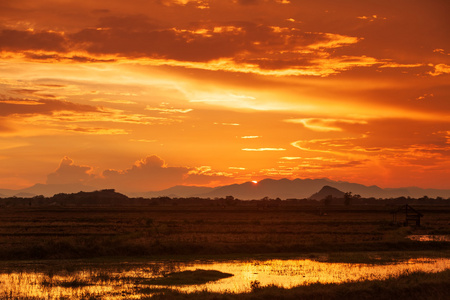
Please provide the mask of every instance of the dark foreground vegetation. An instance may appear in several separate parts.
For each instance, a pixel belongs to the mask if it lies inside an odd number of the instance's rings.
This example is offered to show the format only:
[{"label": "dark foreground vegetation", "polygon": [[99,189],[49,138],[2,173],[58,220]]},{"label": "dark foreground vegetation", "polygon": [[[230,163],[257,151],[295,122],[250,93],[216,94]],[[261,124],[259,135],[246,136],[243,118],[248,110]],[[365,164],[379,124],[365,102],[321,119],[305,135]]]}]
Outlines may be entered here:
[{"label": "dark foreground vegetation", "polygon": [[51,198],[35,197],[30,199],[20,198],[0,199],[0,260],[34,259],[88,258],[113,256],[118,257],[136,257],[186,255],[198,256],[217,255],[248,256],[269,253],[296,253],[300,254],[369,251],[391,251],[450,250],[450,242],[422,242],[409,240],[407,236],[415,234],[450,235],[450,205],[419,205],[413,206],[423,214],[420,227],[403,227],[392,223],[393,218],[391,212],[399,206],[380,199],[377,205],[332,202],[328,203],[308,199],[240,201],[230,197],[223,199],[201,199],[197,198],[183,199],[158,198],[154,199],[131,199],[110,190],[100,192],[57,195]]},{"label": "dark foreground vegetation", "polygon": [[[398,277],[394,277],[383,280],[371,280],[338,284],[324,284],[318,283],[305,286],[300,286],[289,289],[281,288],[276,286],[260,287],[255,283],[250,293],[237,294],[227,293],[215,293],[207,292],[185,293],[169,290],[147,297],[140,299],[178,299],[231,300],[276,299],[284,300],[297,299],[313,300],[320,299],[352,300],[371,299],[375,300],[386,299],[397,299],[422,300],[426,299],[435,300],[446,300],[450,298],[450,290],[447,288],[450,281],[450,270],[437,273],[427,273],[419,272],[408,274],[404,274]],[[148,289],[147,292],[153,294],[155,290]]]}]

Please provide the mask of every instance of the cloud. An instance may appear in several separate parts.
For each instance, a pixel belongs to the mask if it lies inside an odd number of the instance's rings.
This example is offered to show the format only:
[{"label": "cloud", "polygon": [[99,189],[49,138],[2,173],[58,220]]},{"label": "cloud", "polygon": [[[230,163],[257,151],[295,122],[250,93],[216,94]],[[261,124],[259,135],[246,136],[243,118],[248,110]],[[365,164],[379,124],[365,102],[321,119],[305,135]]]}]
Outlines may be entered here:
[{"label": "cloud", "polygon": [[238,123],[220,123],[214,122],[214,125],[218,125],[229,126],[240,126],[240,124]]},{"label": "cloud", "polygon": [[284,151],[287,149],[281,148],[244,148],[241,150],[246,151],[260,152],[267,151]]},{"label": "cloud", "polygon": [[136,102],[128,100],[118,100],[108,99],[98,98],[96,99],[92,99],[89,101],[94,102],[102,102],[116,104],[137,104]]},{"label": "cloud", "polygon": [[225,183],[234,182],[233,174],[222,172],[216,172],[212,170],[210,166],[201,166],[203,167],[192,168],[189,172],[188,176],[183,180],[187,184],[212,185],[225,184]]},{"label": "cloud", "polygon": [[260,3],[261,2],[263,1],[259,0],[237,0],[238,3],[242,5],[255,5]]},{"label": "cloud", "polygon": [[450,65],[442,64],[438,64],[434,66],[434,71],[427,73],[433,76],[438,76],[444,74],[450,74]]},{"label": "cloud", "polygon": [[70,131],[72,132],[85,134],[92,135],[117,135],[128,134],[127,130],[121,129],[106,128],[98,127],[88,127],[70,126],[65,129],[65,131]]},{"label": "cloud", "polygon": [[154,190],[167,188],[182,183],[184,178],[189,173],[189,168],[183,167],[168,167],[163,160],[156,155],[152,155],[136,162],[130,169],[124,170],[105,170],[102,174],[104,179],[104,183],[111,187],[123,190],[131,191]]},{"label": "cloud", "polygon": [[49,51],[66,52],[66,45],[67,41],[61,33],[52,32],[48,31],[36,31],[14,30],[4,29],[0,31],[0,50],[7,51],[41,50]]},{"label": "cloud", "polygon": [[54,100],[44,99],[34,100],[36,99],[21,99],[17,98],[3,97],[3,99],[0,98],[0,116],[33,114],[51,115],[55,112],[62,111],[69,111],[86,113],[89,112],[98,112],[98,108],[93,106],[78,104],[67,101]]},{"label": "cloud", "polygon": [[55,172],[51,173],[47,176],[47,184],[63,184],[76,183],[87,182],[93,178],[92,171],[92,167],[76,165],[73,160],[66,156],[61,160],[61,161],[59,166]]},{"label": "cloud", "polygon": [[153,155],[136,162],[130,169],[124,170],[107,170],[102,173],[102,184],[111,188],[115,188],[126,191],[141,191],[160,190],[180,184],[202,184],[200,185],[228,182],[232,180],[227,174],[213,171],[209,168],[173,167],[169,166],[159,156]]},{"label": "cloud", "polygon": [[104,108],[98,108],[98,111],[89,111],[85,112],[75,111],[64,111],[66,110],[52,112],[51,117],[40,115],[36,115],[28,117],[29,120],[36,122],[42,122],[46,124],[53,123],[59,126],[65,123],[78,123],[101,122],[148,125],[155,124],[170,124],[175,122],[179,122],[179,120],[157,117],[151,117],[146,115],[140,114],[127,113],[121,110],[117,110]]},{"label": "cloud", "polygon": [[[213,67],[208,64],[227,61],[229,71],[271,74],[270,71],[284,75],[327,75],[357,66],[365,66],[369,63],[374,64],[376,60],[365,57],[353,57],[352,62],[348,64],[348,58],[332,56],[332,50],[358,43],[360,38],[341,34],[322,32],[309,32],[296,28],[249,22],[227,21],[193,22],[183,27],[164,25],[144,15],[102,16],[95,27],[83,28],[75,32],[62,33],[53,31],[3,30],[0,36],[0,44],[3,50],[22,53],[28,58],[42,60],[69,60],[81,62],[115,61],[122,58],[135,59],[150,59],[149,63],[174,65],[181,64],[187,67],[206,69]],[[322,66],[324,60],[329,60],[324,70]]]},{"label": "cloud", "polygon": [[406,167],[415,168],[414,172],[423,172],[428,168],[436,167],[448,161],[450,157],[450,149],[448,146],[448,135],[445,129],[448,125],[448,122],[422,122],[407,120],[378,120],[369,122],[370,131],[364,134],[354,137],[299,140],[290,144],[305,153],[322,153],[327,157],[345,159],[351,161],[363,161],[370,160],[380,166],[384,166],[388,169],[399,167]]},{"label": "cloud", "polygon": [[184,109],[176,108],[158,107],[152,107],[148,105],[147,105],[145,109],[145,110],[150,111],[156,111],[163,114],[169,114],[178,113],[185,114],[189,112],[193,111],[193,109]]},{"label": "cloud", "polygon": [[329,132],[336,131],[338,132],[343,131],[343,127],[346,127],[350,125],[366,125],[367,121],[360,120],[338,119],[311,118],[305,118],[303,119],[291,119],[285,120],[285,122],[302,124],[306,128],[310,129],[314,131],[323,132]]},{"label": "cloud", "polygon": [[147,191],[160,190],[181,184],[212,185],[217,185],[227,183],[234,181],[232,174],[228,173],[215,171],[208,167],[176,167],[168,166],[163,159],[155,155],[152,155],[137,161],[130,168],[123,170],[108,169],[96,175],[93,172],[94,168],[89,166],[78,165],[70,158],[66,156],[61,161],[59,166],[56,171],[47,176],[47,184],[60,184],[81,183],[99,188],[113,188],[125,192]]}]

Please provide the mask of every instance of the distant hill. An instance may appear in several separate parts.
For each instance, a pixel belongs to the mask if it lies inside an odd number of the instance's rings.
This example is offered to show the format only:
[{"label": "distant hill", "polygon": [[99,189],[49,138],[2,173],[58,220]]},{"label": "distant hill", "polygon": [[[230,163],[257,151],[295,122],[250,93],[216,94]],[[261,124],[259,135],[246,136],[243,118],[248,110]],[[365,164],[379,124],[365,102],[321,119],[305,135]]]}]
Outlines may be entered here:
[{"label": "distant hill", "polygon": [[14,197],[26,198],[30,198],[36,196],[36,194],[24,192],[20,192],[16,194],[14,194]]},{"label": "distant hill", "polygon": [[332,181],[328,179],[293,179],[295,180],[283,179],[278,180],[270,179],[264,179],[256,184],[249,182],[219,187],[208,193],[201,195],[204,197],[224,197],[228,195],[231,195],[239,199],[260,199],[264,197],[285,199],[292,198],[299,198],[297,199],[307,198],[318,191],[324,186],[328,186],[333,187],[345,192],[351,192],[362,196],[375,197],[383,197],[386,195],[381,188],[374,186],[369,187],[362,185],[353,183]]},{"label": "distant hill", "polygon": [[185,186],[179,185],[170,188],[159,191],[155,191],[136,193],[127,193],[132,197],[143,197],[145,198],[160,197],[164,196],[174,198],[178,198],[176,197],[183,198],[194,197],[200,195],[213,191],[215,188],[208,187],[194,186]]},{"label": "distant hill", "polygon": [[19,191],[7,189],[0,189],[0,197],[10,197],[17,193]]},{"label": "distant hill", "polygon": [[260,199],[264,197],[285,199],[292,198],[299,198],[297,199],[307,198],[321,189],[325,186],[333,187],[343,192],[350,192],[355,195],[359,195],[366,198],[389,198],[406,197],[419,198],[425,196],[434,197],[450,198],[450,190],[427,189],[423,189],[415,187],[411,188],[397,188],[383,189],[377,186],[366,186],[361,184],[339,181],[335,181],[326,179],[293,179],[295,180],[283,179],[278,180],[270,179],[266,179],[261,181],[256,184],[249,182],[219,187],[208,193],[200,195],[204,197],[223,197],[230,195],[240,199]]},{"label": "distant hill", "polygon": [[326,198],[329,196],[333,197],[334,198],[343,198],[345,194],[345,193],[335,188],[328,186],[324,186],[320,191],[316,193],[309,197],[309,199],[316,200],[321,200]]},{"label": "distant hill", "polygon": [[[354,195],[359,195],[365,198],[392,198],[405,197],[420,198],[424,196],[431,198],[441,197],[445,199],[450,198],[450,189],[445,190],[433,189],[424,189],[416,187],[392,188],[383,189],[375,185],[367,186],[360,184],[341,181],[335,181],[325,178],[320,179],[293,179],[295,180],[283,179],[278,180],[270,179],[264,179],[257,183],[250,182],[221,186],[215,188],[196,186],[183,186],[181,185],[158,191],[138,192],[121,192],[130,197],[140,197],[149,198],[165,196],[173,198],[179,197],[186,198],[192,197],[211,198],[231,196],[243,200],[261,199],[265,197],[285,199],[293,198],[302,199],[308,198],[319,191],[325,186],[337,189],[342,192],[350,192]],[[24,189],[16,190],[0,189],[0,194],[5,195],[2,197],[11,197],[21,193],[27,193],[22,195],[41,195],[49,197],[59,193],[76,193],[81,191],[88,192],[102,189],[98,187],[87,186],[80,183],[73,184],[38,184]]]},{"label": "distant hill", "polygon": [[81,191],[88,192],[97,190],[97,188],[89,186],[84,185],[80,183],[76,183],[72,184],[35,184],[34,186],[20,190],[22,192],[31,193],[37,195],[42,195],[47,197],[51,197],[55,194],[62,193],[76,193]]},{"label": "distant hill", "polygon": [[16,190],[1,189],[0,193],[4,195],[3,197],[13,197],[13,196],[26,198],[31,197],[38,195],[42,195],[46,197],[50,197],[55,194],[62,193],[76,193],[81,191],[88,192],[98,190],[98,188],[93,187],[84,185],[80,183],[70,184],[42,184],[38,183],[30,187],[22,189]]}]

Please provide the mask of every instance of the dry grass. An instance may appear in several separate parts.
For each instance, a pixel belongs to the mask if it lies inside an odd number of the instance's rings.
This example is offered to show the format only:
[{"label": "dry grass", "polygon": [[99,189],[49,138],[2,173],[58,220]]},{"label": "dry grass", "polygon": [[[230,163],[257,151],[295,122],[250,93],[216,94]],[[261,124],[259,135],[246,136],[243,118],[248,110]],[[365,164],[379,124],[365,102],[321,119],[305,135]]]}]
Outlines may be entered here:
[{"label": "dry grass", "polygon": [[15,259],[81,258],[109,256],[142,256],[183,254],[188,255],[281,253],[291,252],[300,253],[354,251],[420,250],[450,249],[450,243],[416,242],[405,239],[408,234],[450,234],[450,226],[448,222],[450,207],[421,209],[425,216],[422,221],[423,226],[418,228],[408,227],[398,227],[390,225],[391,217],[389,213],[392,207],[328,207],[326,216],[317,214],[317,207],[300,206],[296,207],[282,207],[261,210],[251,206],[238,206],[226,207],[212,206],[178,206],[107,207],[40,207],[4,208],[0,209],[0,259],[6,260]]}]

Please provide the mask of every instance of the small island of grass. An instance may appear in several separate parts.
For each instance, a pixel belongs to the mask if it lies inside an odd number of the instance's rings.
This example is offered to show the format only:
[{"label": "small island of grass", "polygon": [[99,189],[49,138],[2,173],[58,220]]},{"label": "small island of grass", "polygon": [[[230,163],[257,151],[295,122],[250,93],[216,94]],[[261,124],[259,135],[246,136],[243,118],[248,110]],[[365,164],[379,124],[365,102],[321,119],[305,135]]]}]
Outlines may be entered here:
[{"label": "small island of grass", "polygon": [[191,270],[179,272],[170,273],[164,276],[145,281],[144,284],[155,285],[173,286],[184,285],[191,285],[204,284],[208,282],[215,281],[225,278],[232,277],[233,274],[221,272],[216,270],[208,270],[198,269],[193,271]]}]

